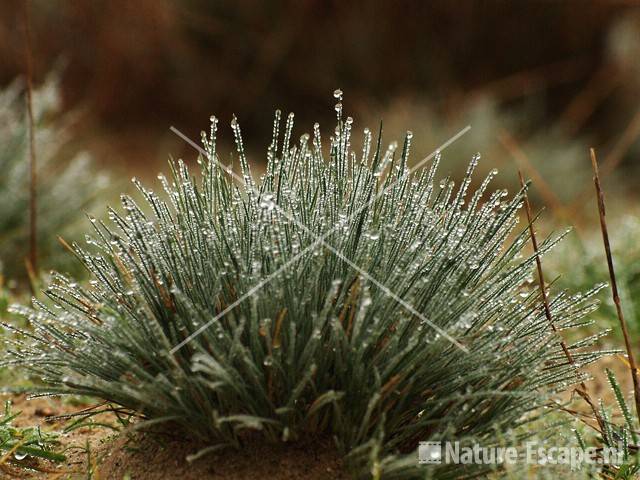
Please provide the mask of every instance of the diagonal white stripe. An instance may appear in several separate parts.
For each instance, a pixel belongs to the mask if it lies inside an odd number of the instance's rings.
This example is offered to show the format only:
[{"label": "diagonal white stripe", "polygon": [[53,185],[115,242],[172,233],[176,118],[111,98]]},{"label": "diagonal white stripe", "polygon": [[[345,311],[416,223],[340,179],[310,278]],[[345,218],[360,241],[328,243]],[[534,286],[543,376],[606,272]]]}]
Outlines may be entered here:
[{"label": "diagonal white stripe", "polygon": [[[295,223],[316,239],[313,243],[301,251],[227,307],[221,312],[171,349],[171,353],[173,354],[200,334],[223,316],[256,292],[309,251],[321,244],[331,251],[401,305],[411,313],[418,317],[421,321],[430,326],[445,338],[462,350],[468,352],[467,348],[446,332],[427,318],[360,267],[347,258],[339,251],[325,241],[326,237],[336,231],[338,227],[333,228],[321,235],[317,235],[297,219],[291,216],[278,205],[274,208],[286,218]],[[408,176],[469,131],[472,127],[468,126],[458,132],[430,154],[424,158],[405,173],[376,194],[369,202],[355,210],[346,220],[352,219],[362,211],[374,203],[397,183]],[[173,126],[169,129],[199,152],[206,158],[215,163],[233,178],[244,183],[243,179],[229,168],[221,163],[216,159],[209,156],[206,151]],[[255,194],[260,194],[256,189],[252,188]]]}]

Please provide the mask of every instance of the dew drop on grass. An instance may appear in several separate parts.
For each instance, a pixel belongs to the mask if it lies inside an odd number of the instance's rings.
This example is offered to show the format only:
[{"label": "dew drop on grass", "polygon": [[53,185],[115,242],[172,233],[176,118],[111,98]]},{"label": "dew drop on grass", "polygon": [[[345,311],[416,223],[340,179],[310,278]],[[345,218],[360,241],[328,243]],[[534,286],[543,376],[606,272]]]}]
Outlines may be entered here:
[{"label": "dew drop on grass", "polygon": [[274,201],[274,196],[271,194],[267,194],[262,197],[262,198],[259,205],[261,209],[268,211],[272,211],[275,207],[276,205]]},{"label": "dew drop on grass", "polygon": [[[278,112],[264,176],[251,177],[237,121],[232,122],[244,185],[204,162],[201,167],[202,183],[195,183],[185,164],[177,163],[169,179],[158,175],[166,194],[161,197],[141,188],[147,204],[139,206],[129,197],[123,197],[124,212],[108,211],[115,228],[99,223],[98,236],[85,238],[100,245],[93,254],[79,253],[91,271],[90,289],[79,288],[70,280],[59,278],[49,291],[60,299],[53,310],[22,312],[39,332],[51,330],[73,348],[70,353],[52,344],[39,345],[19,359],[34,369],[44,365],[64,366],[53,381],[72,390],[88,380],[81,358],[96,358],[92,370],[109,379],[120,375],[115,366],[131,361],[130,351],[139,351],[138,339],[159,340],[148,345],[162,345],[167,336],[157,325],[157,317],[172,322],[170,333],[181,338],[207,321],[203,315],[221,311],[304,249],[310,248],[300,259],[206,333],[193,339],[195,349],[219,362],[223,371],[231,359],[225,353],[246,354],[258,365],[282,367],[285,378],[297,376],[300,366],[290,361],[285,347],[273,357],[274,337],[284,345],[330,355],[326,362],[318,355],[319,370],[332,363],[335,354],[360,361],[363,352],[384,346],[384,355],[400,354],[400,348],[439,350],[450,342],[434,330],[432,322],[471,346],[475,338],[484,337],[473,349],[481,360],[460,356],[461,366],[436,372],[442,381],[467,382],[478,388],[477,377],[460,373],[500,358],[509,359],[511,344],[525,345],[535,319],[521,299],[533,277],[519,269],[510,277],[495,276],[504,270],[499,265],[500,237],[506,237],[517,220],[516,201],[506,199],[506,190],[493,193],[485,203],[483,185],[477,196],[464,198],[470,179],[465,177],[457,193],[447,177],[439,183],[436,170],[403,178],[413,133],[407,131],[402,158],[396,155],[397,142],[383,145],[372,155],[372,132],[365,128],[360,162],[351,145],[352,118],[343,113],[343,92],[338,89],[333,94],[338,123],[328,145],[322,145],[319,126],[315,123],[310,146],[307,134],[291,144],[294,115],[289,115],[282,133]],[[328,237],[336,250],[377,280],[402,293],[402,298],[420,310],[429,311],[429,320],[416,324],[414,316],[393,305],[383,292],[362,275],[356,283],[346,262],[313,241],[314,236],[275,211],[281,207],[317,235],[335,229]],[[172,390],[171,380],[159,377],[148,392],[161,398],[171,394],[191,406],[190,389]],[[215,153],[215,117],[208,137],[201,135],[206,154]],[[105,329],[84,320],[94,306]],[[371,393],[363,376],[362,391],[360,408],[366,407]],[[194,427],[201,428],[200,412],[185,412]],[[124,325],[136,334],[130,340],[118,326]],[[514,252],[523,247],[527,239],[515,241]],[[532,358],[536,361],[546,358],[542,349]],[[83,305],[81,315],[67,306]],[[173,294],[175,302],[166,303],[167,291]],[[286,310],[285,322],[274,320]],[[399,188],[383,188],[394,180]],[[251,392],[243,401],[254,403]],[[346,315],[338,317],[348,301]],[[416,373],[428,371],[416,364]],[[507,330],[512,338],[496,333]],[[431,416],[429,408],[418,415]],[[138,389],[127,380],[127,388]]]}]

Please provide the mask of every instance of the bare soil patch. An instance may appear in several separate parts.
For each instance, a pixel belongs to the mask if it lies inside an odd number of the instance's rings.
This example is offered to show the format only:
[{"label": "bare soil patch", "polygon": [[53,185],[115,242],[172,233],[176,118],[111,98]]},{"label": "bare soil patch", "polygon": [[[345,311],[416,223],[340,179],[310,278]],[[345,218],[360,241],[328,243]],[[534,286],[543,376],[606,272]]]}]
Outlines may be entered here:
[{"label": "bare soil patch", "polygon": [[208,454],[190,463],[186,460],[187,456],[198,452],[204,446],[182,439],[168,438],[155,434],[136,434],[130,438],[124,435],[117,439],[113,444],[106,446],[108,450],[100,466],[99,473],[101,480],[121,480],[127,473],[132,480],[158,480],[171,479],[194,480],[311,480],[346,479],[340,457],[328,440],[308,440],[299,443],[279,444],[254,443],[241,450],[229,449]]},{"label": "bare soil patch", "polygon": [[[207,445],[192,441],[174,432],[161,431],[153,432],[116,432],[112,429],[100,426],[80,428],[59,438],[68,460],[61,464],[28,458],[18,464],[6,463],[0,471],[0,480],[39,479],[62,480],[122,480],[127,477],[133,480],[295,480],[337,480],[349,478],[344,472],[340,456],[328,438],[308,438],[297,443],[273,444],[262,442],[251,442],[242,450],[227,449],[205,455],[191,463],[186,460],[188,456],[198,453]],[[11,400],[13,412],[23,412],[13,423],[16,427],[39,426],[45,431],[62,431],[69,423],[68,419],[50,420],[49,417],[73,413],[88,408],[90,404],[69,404],[58,398],[39,398],[27,400],[25,395],[0,396],[0,401]],[[102,414],[94,418],[95,422],[105,423],[117,426],[118,422],[113,414]]]}]

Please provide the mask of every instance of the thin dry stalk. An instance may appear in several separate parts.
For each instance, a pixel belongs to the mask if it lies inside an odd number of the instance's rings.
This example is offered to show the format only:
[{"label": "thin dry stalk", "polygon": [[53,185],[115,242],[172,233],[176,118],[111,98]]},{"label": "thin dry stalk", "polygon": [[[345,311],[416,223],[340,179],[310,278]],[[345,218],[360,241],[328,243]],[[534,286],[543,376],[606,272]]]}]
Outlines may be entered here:
[{"label": "thin dry stalk", "polygon": [[29,211],[30,221],[29,252],[30,270],[37,271],[37,182],[36,159],[34,119],[32,104],[32,52],[30,28],[30,4],[29,0],[24,0],[23,7],[24,38],[25,44],[26,80],[27,85],[26,96],[28,119],[29,143],[29,149],[30,155],[29,159],[30,181],[29,187],[30,203]]},{"label": "thin dry stalk", "polygon": [[[545,315],[553,332],[560,338],[560,345],[569,363],[575,365],[575,362],[562,335],[559,333],[553,321],[548,296],[545,285],[544,275],[539,250],[538,244],[533,225],[533,218],[531,206],[526,190],[526,184],[521,171],[518,172],[523,192],[525,209],[527,217],[529,230],[535,257],[538,277],[538,282],[542,297]],[[575,390],[577,394],[587,403],[592,411],[601,431],[604,431],[604,422],[594,402],[589,393],[585,382],[580,382],[579,386]]]},{"label": "thin dry stalk", "polygon": [[597,197],[600,223],[610,278],[613,299],[616,306],[617,314],[624,338],[634,389],[634,393],[636,412],[640,419],[640,386],[637,367],[628,332],[627,326],[621,306],[621,302],[618,291],[610,244],[607,225],[605,216],[606,214],[604,196],[600,181],[598,164],[594,148],[590,148],[590,153],[594,177],[593,176]]}]

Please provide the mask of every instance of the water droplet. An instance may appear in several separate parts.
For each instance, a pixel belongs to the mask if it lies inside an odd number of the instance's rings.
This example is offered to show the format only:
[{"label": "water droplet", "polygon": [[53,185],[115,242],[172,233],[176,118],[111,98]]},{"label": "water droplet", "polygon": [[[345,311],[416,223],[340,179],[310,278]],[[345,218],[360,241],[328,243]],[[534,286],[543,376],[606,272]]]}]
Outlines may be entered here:
[{"label": "water droplet", "polygon": [[276,205],[273,199],[274,198],[272,194],[267,194],[262,197],[259,205],[261,209],[268,211],[270,211],[274,209]]}]

